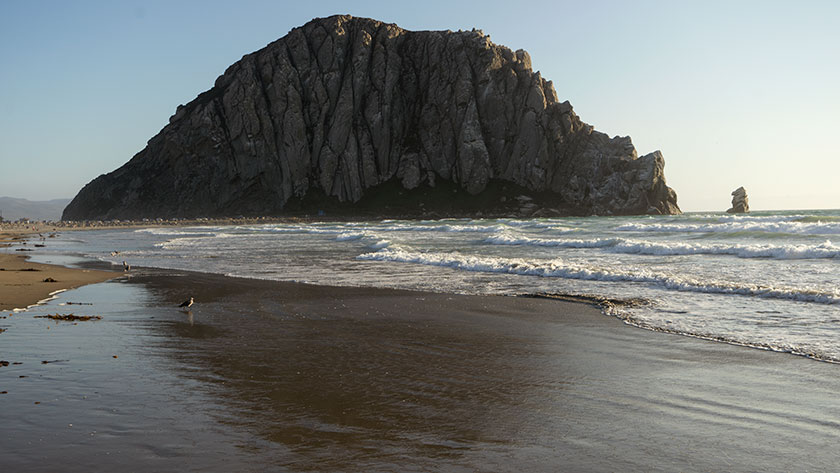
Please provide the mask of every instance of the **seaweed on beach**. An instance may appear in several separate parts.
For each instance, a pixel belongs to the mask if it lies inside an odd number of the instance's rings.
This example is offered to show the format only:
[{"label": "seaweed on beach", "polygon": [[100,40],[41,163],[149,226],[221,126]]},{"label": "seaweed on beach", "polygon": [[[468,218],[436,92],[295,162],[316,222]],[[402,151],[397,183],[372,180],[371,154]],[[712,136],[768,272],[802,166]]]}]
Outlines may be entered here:
[{"label": "seaweed on beach", "polygon": [[49,314],[42,316],[36,316],[33,318],[47,318],[52,320],[61,321],[80,321],[101,320],[103,317],[96,315],[91,315],[77,316],[73,314]]}]

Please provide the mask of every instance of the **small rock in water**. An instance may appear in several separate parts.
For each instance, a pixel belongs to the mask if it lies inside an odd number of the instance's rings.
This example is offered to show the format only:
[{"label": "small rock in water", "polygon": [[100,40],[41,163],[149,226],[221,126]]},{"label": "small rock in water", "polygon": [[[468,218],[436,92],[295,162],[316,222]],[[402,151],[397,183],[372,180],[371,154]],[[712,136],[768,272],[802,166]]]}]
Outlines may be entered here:
[{"label": "small rock in water", "polygon": [[732,201],[732,207],[726,211],[728,213],[749,213],[749,202],[748,197],[746,191],[744,187],[740,187],[730,194],[733,196]]}]

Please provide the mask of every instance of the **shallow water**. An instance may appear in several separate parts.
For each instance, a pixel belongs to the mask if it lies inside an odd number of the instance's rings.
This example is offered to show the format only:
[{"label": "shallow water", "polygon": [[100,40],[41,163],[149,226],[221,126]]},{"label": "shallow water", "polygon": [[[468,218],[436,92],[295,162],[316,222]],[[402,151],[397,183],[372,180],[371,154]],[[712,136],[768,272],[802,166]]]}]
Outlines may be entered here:
[{"label": "shallow water", "polygon": [[[840,211],[758,212],[743,216],[721,214],[691,214],[655,217],[601,217],[579,218],[356,222],[147,229],[66,233],[38,258],[48,258],[64,253],[75,253],[120,265],[124,259],[134,265],[191,270],[255,278],[347,286],[389,287],[469,294],[568,293],[648,300],[648,305],[624,310],[617,315],[638,326],[810,356],[829,361],[840,361],[840,247],[831,241],[840,237]],[[121,255],[109,256],[112,250],[121,250]]]},{"label": "shallow water", "polygon": [[[4,359],[24,363],[0,368],[1,403],[0,462],[8,471],[36,471],[62,464],[62,471],[688,471],[831,470],[840,459],[835,446],[840,439],[837,365],[631,328],[589,307],[528,298],[494,298],[295,285],[197,274],[140,270],[128,278],[63,293],[48,305],[0,320],[10,330],[0,336]],[[32,316],[54,312],[103,315],[101,322],[53,323]],[[198,301],[189,313],[174,307],[189,294]]]},{"label": "shallow water", "polygon": [[[180,376],[182,365],[177,361],[183,349],[160,329],[183,329],[189,325],[170,310],[161,310],[145,288],[121,280],[87,286],[60,294],[48,303],[18,313],[4,312],[0,325],[7,329],[0,340],[0,356],[11,364],[0,369],[0,390],[7,392],[0,397],[0,463],[3,471],[185,471],[203,471],[214,469],[220,456],[243,462],[253,455],[241,449],[250,442],[241,432],[218,426],[213,407],[217,396],[212,385]],[[35,317],[56,314],[101,315],[103,320],[79,322],[54,321]],[[188,330],[202,330],[191,326]]]}]

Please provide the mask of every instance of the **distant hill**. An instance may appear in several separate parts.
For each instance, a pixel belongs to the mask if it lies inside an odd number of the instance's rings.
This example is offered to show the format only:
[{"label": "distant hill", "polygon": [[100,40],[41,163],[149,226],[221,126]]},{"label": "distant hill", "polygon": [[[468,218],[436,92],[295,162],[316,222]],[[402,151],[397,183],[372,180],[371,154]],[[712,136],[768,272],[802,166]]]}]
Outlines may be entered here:
[{"label": "distant hill", "polygon": [[45,201],[32,201],[24,199],[9,197],[0,197],[0,215],[3,219],[11,221],[17,220],[21,218],[27,218],[31,220],[60,220],[63,210],[71,199],[56,199]]}]

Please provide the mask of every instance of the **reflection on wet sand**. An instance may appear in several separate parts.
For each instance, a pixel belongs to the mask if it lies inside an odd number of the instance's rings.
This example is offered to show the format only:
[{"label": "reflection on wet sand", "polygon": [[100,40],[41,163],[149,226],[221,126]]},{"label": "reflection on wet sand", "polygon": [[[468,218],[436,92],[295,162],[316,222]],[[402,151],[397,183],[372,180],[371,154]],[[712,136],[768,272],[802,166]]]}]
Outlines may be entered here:
[{"label": "reflection on wet sand", "polygon": [[[174,343],[181,344],[187,365],[197,365],[213,374],[209,377],[224,385],[222,401],[239,413],[232,421],[268,440],[288,447],[293,455],[277,462],[296,469],[344,470],[387,465],[413,465],[431,467],[459,463],[465,451],[515,445],[521,424],[537,420],[546,401],[536,398],[531,385],[544,376],[548,354],[538,348],[550,344],[551,333],[532,319],[558,305],[545,301],[504,298],[471,298],[389,291],[372,298],[370,290],[309,287],[260,283],[235,296],[203,294],[194,325],[171,324]],[[149,283],[165,295],[178,290],[170,284],[181,282],[158,279]]]},{"label": "reflection on wet sand", "polygon": [[[495,297],[474,297],[351,288],[334,288],[196,276],[189,278],[156,278],[143,282],[163,299],[175,300],[189,286],[198,287],[195,325],[173,326],[170,343],[179,344],[182,370],[218,387],[219,419],[238,430],[244,430],[279,448],[270,462],[294,471],[379,471],[410,470],[549,471],[582,469],[596,471],[671,469],[708,471],[747,465],[760,469],[797,466],[828,467],[840,459],[830,442],[840,440],[840,430],[825,429],[826,416],[840,420],[840,409],[831,401],[840,384],[835,366],[789,356],[629,328],[587,306],[548,300]],[[789,373],[807,374],[814,379],[792,377]]]},{"label": "reflection on wet sand", "polygon": [[[0,463],[7,471],[29,471],[59,465],[65,471],[171,471],[635,471],[831,470],[839,461],[840,419],[838,366],[806,359],[631,328],[584,305],[538,299],[463,296],[351,288],[334,288],[238,279],[210,275],[140,270],[129,280],[108,282],[73,291],[46,306],[1,320],[3,359],[14,362],[0,368],[0,426]],[[55,312],[63,299],[85,303],[78,308],[103,317],[76,325],[31,317]],[[187,313],[176,308],[188,293],[197,301]]]}]

